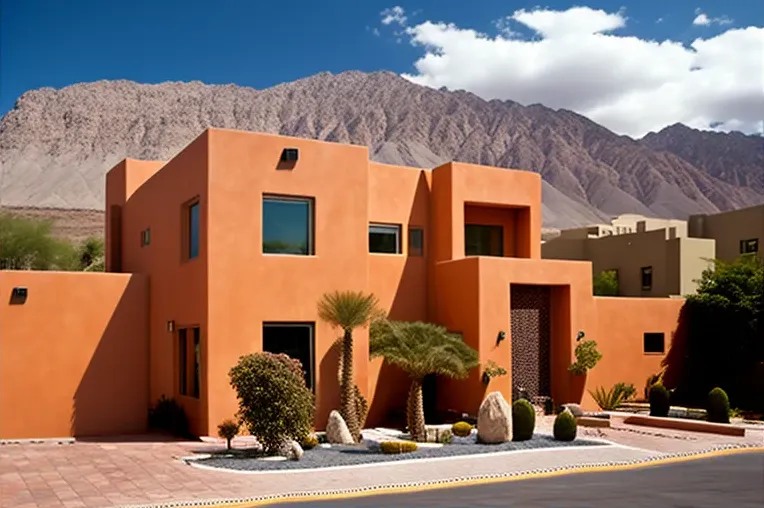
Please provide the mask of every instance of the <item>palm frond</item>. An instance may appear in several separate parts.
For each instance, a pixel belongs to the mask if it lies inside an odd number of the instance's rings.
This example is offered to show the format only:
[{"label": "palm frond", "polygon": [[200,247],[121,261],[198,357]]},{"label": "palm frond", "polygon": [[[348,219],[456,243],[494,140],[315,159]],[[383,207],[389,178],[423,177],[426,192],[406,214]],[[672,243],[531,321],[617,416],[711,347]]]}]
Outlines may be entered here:
[{"label": "palm frond", "polygon": [[324,294],[318,304],[318,314],[322,320],[346,331],[351,331],[356,328],[367,324],[379,313],[378,306],[378,301],[375,295],[352,291],[336,291]]}]

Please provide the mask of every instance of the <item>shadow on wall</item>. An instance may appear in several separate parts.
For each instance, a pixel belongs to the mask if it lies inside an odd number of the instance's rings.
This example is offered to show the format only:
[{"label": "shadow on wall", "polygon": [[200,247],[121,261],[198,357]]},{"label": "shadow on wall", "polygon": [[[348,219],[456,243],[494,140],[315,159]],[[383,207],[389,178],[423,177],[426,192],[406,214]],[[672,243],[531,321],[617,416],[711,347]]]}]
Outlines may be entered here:
[{"label": "shadow on wall", "polygon": [[[95,437],[109,435],[108,441],[119,440],[115,435],[145,433],[147,429],[148,407],[148,323],[146,305],[135,306],[136,300],[145,301],[147,290],[147,283],[139,278],[131,277],[96,347],[74,394],[71,422],[71,432],[74,437]],[[77,337],[70,337],[76,348]],[[144,315],[136,315],[138,307]]]},{"label": "shadow on wall", "polygon": [[326,409],[321,413],[316,412],[315,417],[315,426],[319,429],[324,429],[329,417],[329,413],[332,409],[340,407],[339,379],[339,356],[341,348],[339,343],[335,343],[322,358],[319,367],[318,379],[321,381],[316,384],[317,388],[316,399],[316,408],[320,407]]}]

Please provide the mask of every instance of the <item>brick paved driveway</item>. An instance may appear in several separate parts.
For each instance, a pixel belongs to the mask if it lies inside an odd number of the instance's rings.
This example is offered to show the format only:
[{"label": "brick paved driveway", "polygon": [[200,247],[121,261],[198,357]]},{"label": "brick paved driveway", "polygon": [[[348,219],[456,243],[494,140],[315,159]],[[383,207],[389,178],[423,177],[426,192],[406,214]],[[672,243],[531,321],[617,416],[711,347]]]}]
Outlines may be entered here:
[{"label": "brick paved driveway", "polygon": [[[461,476],[522,471],[580,463],[614,462],[634,460],[669,453],[700,451],[715,446],[729,444],[764,444],[764,431],[748,431],[746,438],[739,438],[628,426],[615,419],[613,429],[580,429],[581,435],[610,440],[624,447],[584,448],[515,454],[476,458],[460,458],[423,464],[411,463],[320,472],[256,475],[202,470],[182,463],[178,457],[211,450],[219,445],[212,443],[169,442],[155,436],[135,437],[105,441],[80,441],[74,444],[0,444],[0,506],[4,508],[83,507],[103,507],[210,499],[244,498],[295,491],[315,491],[452,478]],[[545,431],[551,423],[542,419],[538,430]]]}]

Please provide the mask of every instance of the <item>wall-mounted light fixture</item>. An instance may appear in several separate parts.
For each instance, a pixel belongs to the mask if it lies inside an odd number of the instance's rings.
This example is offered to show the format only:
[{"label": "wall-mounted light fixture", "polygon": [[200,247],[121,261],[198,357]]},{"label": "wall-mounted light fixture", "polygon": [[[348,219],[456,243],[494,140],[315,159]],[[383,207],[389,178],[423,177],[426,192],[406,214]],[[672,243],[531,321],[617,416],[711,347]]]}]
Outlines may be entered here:
[{"label": "wall-mounted light fixture", "polygon": [[506,335],[505,331],[499,331],[498,336],[497,334],[496,344],[499,345],[502,341],[506,339]]},{"label": "wall-mounted light fixture", "polygon": [[577,335],[577,337],[576,341],[578,342],[583,339],[585,335],[584,331],[579,331]]},{"label": "wall-mounted light fixture", "polygon": [[28,295],[28,289],[25,287],[14,287],[12,289],[10,303],[14,305],[21,305],[25,303],[27,299]]},{"label": "wall-mounted light fixture", "polygon": [[167,331],[170,332],[174,332],[175,330],[175,322],[174,320],[171,320],[167,321]]}]

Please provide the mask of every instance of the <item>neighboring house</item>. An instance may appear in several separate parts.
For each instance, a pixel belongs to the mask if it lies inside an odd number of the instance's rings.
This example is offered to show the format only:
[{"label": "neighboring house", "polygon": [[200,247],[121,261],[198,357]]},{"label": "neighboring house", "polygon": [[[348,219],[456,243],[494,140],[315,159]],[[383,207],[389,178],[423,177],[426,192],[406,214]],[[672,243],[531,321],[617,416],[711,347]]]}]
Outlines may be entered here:
[{"label": "neighboring house", "polygon": [[[227,375],[240,356],[263,350],[286,353],[303,361],[307,382],[316,394],[316,429],[323,429],[329,411],[339,406],[336,340],[340,333],[318,319],[317,302],[326,291],[353,290],[376,294],[392,319],[441,323],[478,351],[481,364],[465,381],[439,380],[426,396],[437,409],[475,413],[486,392],[498,389],[508,400],[523,389],[533,396],[550,396],[557,402],[582,401],[586,407],[595,408],[587,389],[628,381],[641,389],[647,377],[660,371],[684,300],[663,298],[600,298],[592,296],[592,263],[541,259],[541,179],[537,173],[449,162],[431,171],[370,162],[367,147],[221,129],[208,129],[168,162],[122,160],[106,177],[106,273],[0,272],[0,294],[13,296],[0,305],[0,438],[106,434],[145,431],[147,407],[163,395],[180,400],[197,435],[212,435],[220,422],[235,415],[238,405]],[[368,331],[360,329],[355,332],[355,381],[371,403],[368,425],[379,425],[404,407],[408,383],[402,372],[368,356]],[[604,358],[585,378],[569,374],[579,331],[597,341]],[[489,360],[509,371],[484,383],[482,373]]]},{"label": "neighboring house", "polygon": [[689,237],[714,239],[716,243],[716,256],[723,261],[732,261],[744,254],[754,254],[764,261],[764,208],[764,204],[756,206],[710,215],[692,215],[689,220]]},{"label": "neighboring house", "polygon": [[674,219],[663,219],[651,218],[636,214],[622,214],[612,219],[610,224],[597,224],[583,227],[567,229],[560,231],[559,238],[572,239],[591,239],[617,235],[658,230],[664,229],[668,230],[670,235],[674,237],[687,237],[687,222]]}]

